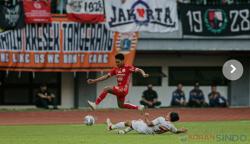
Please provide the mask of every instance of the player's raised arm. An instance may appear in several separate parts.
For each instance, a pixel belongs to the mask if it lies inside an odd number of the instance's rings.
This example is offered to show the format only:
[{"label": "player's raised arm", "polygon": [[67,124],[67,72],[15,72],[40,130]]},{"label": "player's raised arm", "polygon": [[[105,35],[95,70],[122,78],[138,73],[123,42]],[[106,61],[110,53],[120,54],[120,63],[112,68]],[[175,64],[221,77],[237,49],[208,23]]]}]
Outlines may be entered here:
[{"label": "player's raised arm", "polygon": [[104,75],[98,78],[94,79],[88,79],[87,82],[89,84],[93,84],[98,82],[101,81],[108,79],[110,76],[111,75],[107,74],[105,75]]},{"label": "player's raised arm", "polygon": [[149,74],[145,73],[146,72],[142,69],[138,68],[134,71],[140,73],[144,78],[149,77]]}]

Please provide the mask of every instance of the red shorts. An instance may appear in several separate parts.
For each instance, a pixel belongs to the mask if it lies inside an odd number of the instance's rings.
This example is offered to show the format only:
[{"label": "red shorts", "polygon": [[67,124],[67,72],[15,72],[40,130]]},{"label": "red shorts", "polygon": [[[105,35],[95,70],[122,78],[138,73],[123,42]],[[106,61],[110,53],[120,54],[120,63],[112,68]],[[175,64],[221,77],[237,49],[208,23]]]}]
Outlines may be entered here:
[{"label": "red shorts", "polygon": [[113,94],[116,95],[118,100],[124,102],[125,100],[125,98],[128,93],[128,89],[124,90],[125,89],[117,86],[114,86],[113,89]]}]

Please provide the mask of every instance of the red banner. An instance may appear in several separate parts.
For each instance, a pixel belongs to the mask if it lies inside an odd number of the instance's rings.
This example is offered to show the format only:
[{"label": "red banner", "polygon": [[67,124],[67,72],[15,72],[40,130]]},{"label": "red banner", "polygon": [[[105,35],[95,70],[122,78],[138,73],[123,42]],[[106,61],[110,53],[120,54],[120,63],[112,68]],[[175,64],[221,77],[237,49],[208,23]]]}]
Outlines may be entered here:
[{"label": "red banner", "polygon": [[33,0],[24,0],[23,3],[25,15],[25,22],[28,23],[50,23],[51,21],[51,4],[50,0],[41,0],[37,1]]},{"label": "red banner", "polygon": [[70,20],[85,23],[97,23],[104,22],[105,18],[104,11],[104,5],[103,0],[68,0],[67,7],[66,5],[67,15]]},{"label": "red banner", "polygon": [[106,71],[115,66],[115,61],[114,56],[118,53],[124,53],[125,57],[125,62],[128,64],[132,64],[134,59],[137,43],[138,33],[120,33],[108,31],[104,24],[84,24],[71,22],[66,19],[54,18],[50,24],[30,24],[25,27],[26,28],[7,31],[0,34],[0,70],[21,71],[44,71],[65,72],[88,71]]}]

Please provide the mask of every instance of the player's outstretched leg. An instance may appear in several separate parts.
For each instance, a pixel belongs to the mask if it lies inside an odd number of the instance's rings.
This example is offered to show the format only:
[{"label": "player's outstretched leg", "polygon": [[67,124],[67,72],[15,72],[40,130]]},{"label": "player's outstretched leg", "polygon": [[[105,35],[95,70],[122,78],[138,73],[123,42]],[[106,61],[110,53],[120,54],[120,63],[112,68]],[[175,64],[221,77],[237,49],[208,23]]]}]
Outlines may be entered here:
[{"label": "player's outstretched leg", "polygon": [[110,119],[108,117],[106,121],[107,126],[107,130],[111,131],[112,129],[112,125],[113,125]]},{"label": "player's outstretched leg", "polygon": [[120,108],[121,106],[121,108],[132,109],[139,109],[139,106],[134,105],[129,103],[125,103],[121,104]]},{"label": "player's outstretched leg", "polygon": [[125,122],[121,122],[114,124],[113,125],[111,121],[108,117],[106,121],[107,127],[107,129],[110,130],[121,129],[126,127]]},{"label": "player's outstretched leg", "polygon": [[101,94],[99,95],[95,102],[88,101],[88,103],[92,110],[94,110],[98,107],[96,106],[99,105],[99,104],[104,98],[105,100],[105,96],[106,97],[108,93],[112,93],[112,87],[105,87]]},{"label": "player's outstretched leg", "polygon": [[129,121],[125,122],[119,122],[115,124],[111,124],[113,123],[111,121],[108,117],[106,121],[107,127],[107,128],[109,131],[117,129],[122,129],[118,131],[118,134],[124,134],[134,129],[130,128],[132,127],[132,122]]},{"label": "player's outstretched leg", "polygon": [[124,103],[124,101],[123,100],[119,100],[118,98],[118,106],[121,108],[131,109],[135,109],[139,110],[143,112],[145,108],[143,105],[139,106],[134,105],[129,103]]}]

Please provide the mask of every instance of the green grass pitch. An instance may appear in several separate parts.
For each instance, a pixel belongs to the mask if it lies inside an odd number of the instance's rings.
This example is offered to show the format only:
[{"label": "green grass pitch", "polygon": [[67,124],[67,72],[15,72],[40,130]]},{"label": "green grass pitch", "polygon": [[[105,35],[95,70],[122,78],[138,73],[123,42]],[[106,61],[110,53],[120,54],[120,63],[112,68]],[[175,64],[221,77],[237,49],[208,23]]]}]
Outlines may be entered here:
[{"label": "green grass pitch", "polygon": [[229,122],[186,122],[176,124],[177,127],[185,127],[189,129],[188,133],[184,134],[175,134],[167,133],[160,135],[146,135],[138,134],[134,132],[129,133],[125,135],[118,135],[115,131],[109,132],[106,130],[106,126],[104,124],[100,124],[92,126],[78,125],[40,125],[18,126],[0,126],[0,144],[187,144],[191,143],[200,144],[228,144],[250,144],[250,121],[231,121]]}]

